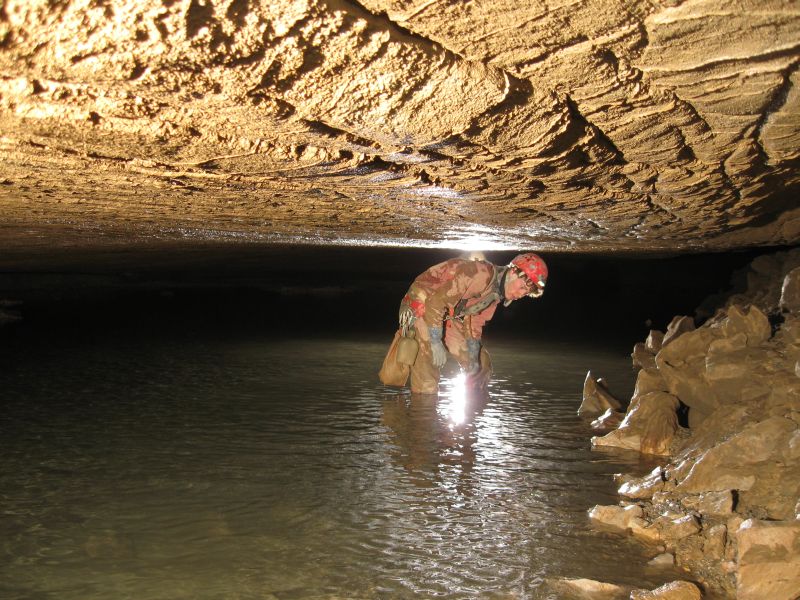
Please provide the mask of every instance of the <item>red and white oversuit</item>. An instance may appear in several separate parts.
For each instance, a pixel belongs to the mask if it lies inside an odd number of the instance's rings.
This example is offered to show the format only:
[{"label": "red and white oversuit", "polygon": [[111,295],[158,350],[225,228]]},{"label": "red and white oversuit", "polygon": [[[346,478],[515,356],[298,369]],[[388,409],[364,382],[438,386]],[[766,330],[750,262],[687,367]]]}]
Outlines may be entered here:
[{"label": "red and white oversuit", "polygon": [[502,296],[500,287],[505,269],[482,260],[451,259],[430,268],[415,279],[403,301],[403,306],[411,309],[415,317],[414,325],[416,337],[419,343],[419,353],[411,369],[411,390],[415,393],[437,393],[440,371],[433,363],[430,333],[431,329],[443,328],[443,341],[448,352],[453,355],[462,367],[469,372],[472,367],[468,382],[472,387],[483,388],[487,385],[492,373],[491,359],[484,348],[480,348],[479,368],[471,362],[468,350],[469,339],[480,342],[484,325],[491,319]]}]

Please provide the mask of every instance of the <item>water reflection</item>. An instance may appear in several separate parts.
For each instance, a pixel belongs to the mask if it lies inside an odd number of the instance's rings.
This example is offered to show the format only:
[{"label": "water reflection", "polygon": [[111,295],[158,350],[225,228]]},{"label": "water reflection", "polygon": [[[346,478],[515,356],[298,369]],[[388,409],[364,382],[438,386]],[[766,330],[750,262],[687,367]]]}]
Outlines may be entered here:
[{"label": "water reflection", "polygon": [[[384,353],[383,343],[305,340],[288,343],[215,341],[200,345],[147,339],[142,345],[109,344],[65,349],[38,346],[33,352],[0,352],[9,368],[0,371],[0,389],[4,391],[0,483],[5,518],[0,521],[0,597],[87,600],[114,597],[153,600],[164,598],[295,598],[329,600],[333,598],[552,598],[542,587],[546,577],[571,576],[642,582],[641,551],[623,539],[606,538],[587,529],[586,510],[595,503],[610,503],[614,491],[609,474],[623,469],[616,458],[592,453],[576,411],[586,356],[541,345],[495,352],[497,372],[514,374],[513,380],[495,379],[487,394],[467,393],[458,377],[443,380],[439,397],[386,394],[373,374]],[[591,355],[591,363],[604,373],[629,371],[628,360]]]},{"label": "water reflection", "polygon": [[387,427],[390,441],[390,456],[395,463],[403,468],[416,486],[425,487],[436,485],[455,486],[459,493],[468,494],[472,485],[471,476],[476,460],[476,444],[478,440],[478,428],[475,421],[483,412],[489,401],[489,393],[467,390],[462,377],[457,376],[443,382],[443,392],[440,396],[400,393],[386,394],[383,399],[382,424]]}]

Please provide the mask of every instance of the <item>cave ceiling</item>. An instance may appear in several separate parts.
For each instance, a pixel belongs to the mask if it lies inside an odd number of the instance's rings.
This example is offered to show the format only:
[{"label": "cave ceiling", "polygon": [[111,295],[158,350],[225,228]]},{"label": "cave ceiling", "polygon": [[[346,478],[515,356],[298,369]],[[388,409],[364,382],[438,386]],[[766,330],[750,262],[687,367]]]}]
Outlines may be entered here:
[{"label": "cave ceiling", "polygon": [[800,237],[800,2],[773,0],[326,0],[5,0],[0,10],[0,242],[8,248],[69,245],[85,240],[111,240],[121,244],[160,239],[267,241],[540,249],[578,251],[720,250],[796,243]]}]

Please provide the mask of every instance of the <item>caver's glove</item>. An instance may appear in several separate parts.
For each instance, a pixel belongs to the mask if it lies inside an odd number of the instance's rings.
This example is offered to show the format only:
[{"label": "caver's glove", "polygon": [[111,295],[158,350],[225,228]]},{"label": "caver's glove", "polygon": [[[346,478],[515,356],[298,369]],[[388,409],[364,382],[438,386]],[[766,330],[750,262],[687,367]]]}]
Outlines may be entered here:
[{"label": "caver's glove", "polygon": [[399,312],[399,325],[404,335],[413,329],[416,318],[410,306],[405,303],[402,303]]},{"label": "caver's glove", "polygon": [[429,330],[432,355],[432,362],[435,367],[440,369],[447,363],[447,353],[442,340],[442,327],[430,327]]},{"label": "caver's glove", "polygon": [[468,364],[466,368],[467,374],[476,374],[480,369],[480,356],[481,344],[480,340],[470,338],[466,340],[467,342]]}]

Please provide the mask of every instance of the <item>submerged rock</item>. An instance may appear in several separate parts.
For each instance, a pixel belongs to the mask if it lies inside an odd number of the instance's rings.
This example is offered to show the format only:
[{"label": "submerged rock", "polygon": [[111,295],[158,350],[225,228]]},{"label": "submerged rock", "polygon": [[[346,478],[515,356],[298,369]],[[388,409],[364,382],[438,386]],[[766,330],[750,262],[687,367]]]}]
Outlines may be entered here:
[{"label": "submerged rock", "polygon": [[629,597],[629,588],[614,584],[588,579],[558,579],[549,582],[549,586],[555,591],[559,593],[561,598],[572,600],[627,600]]},{"label": "submerged rock", "polygon": [[643,512],[642,508],[636,505],[632,505],[624,507],[613,505],[597,505],[589,511],[589,518],[596,523],[611,528],[626,531],[630,526],[631,521],[642,516]]},{"label": "submerged rock", "polygon": [[594,378],[591,371],[588,371],[584,382],[583,395],[583,399],[578,411],[578,415],[599,415],[610,409],[617,411],[621,410],[622,406],[621,402],[612,395],[608,389],[606,382],[600,378]]},{"label": "submerged rock", "polygon": [[599,417],[591,422],[591,426],[592,430],[600,432],[606,432],[618,427],[624,418],[624,413],[616,411],[610,408],[609,408]]},{"label": "submerged rock", "polygon": [[679,405],[678,399],[666,392],[650,392],[638,398],[634,398],[623,421],[618,429],[602,437],[592,437],[592,446],[608,446],[639,451],[643,453],[661,455],[669,454],[671,441],[678,426],[676,411]]},{"label": "submerged rock", "polygon": [[630,600],[699,600],[703,597],[700,590],[695,584],[684,581],[675,581],[663,585],[651,591],[639,590],[634,590],[630,596]]},{"label": "submerged rock", "polygon": [[664,488],[664,474],[661,467],[656,467],[651,473],[641,478],[629,480],[622,484],[618,490],[618,494],[635,499],[651,499],[654,493]]}]

